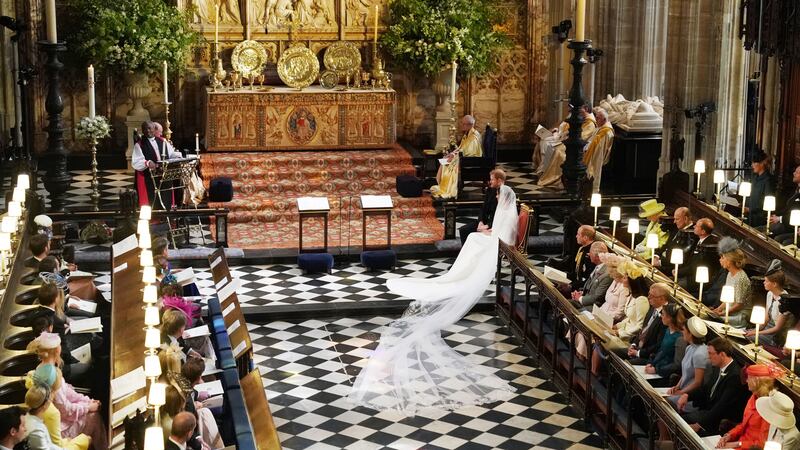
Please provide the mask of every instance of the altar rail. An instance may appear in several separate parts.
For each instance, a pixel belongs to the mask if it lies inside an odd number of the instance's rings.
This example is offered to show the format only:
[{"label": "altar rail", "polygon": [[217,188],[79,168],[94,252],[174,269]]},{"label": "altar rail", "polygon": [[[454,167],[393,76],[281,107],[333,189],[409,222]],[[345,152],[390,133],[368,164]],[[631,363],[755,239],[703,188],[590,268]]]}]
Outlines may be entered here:
[{"label": "altar rail", "polygon": [[[497,271],[496,309],[499,316],[528,350],[535,354],[537,362],[550,372],[551,379],[562,389],[568,399],[601,434],[607,446],[624,449],[654,449],[658,433],[657,422],[664,423],[676,449],[704,449],[704,443],[668,403],[624,360],[615,354],[619,348],[600,326],[580,315],[573,302],[566,299],[544,275],[532,266],[530,261],[512,247],[501,243]],[[576,333],[582,333],[588,343],[595,342],[602,346],[608,355],[608,376],[601,378],[595,377],[589,368],[576,354],[574,340]],[[800,393],[790,388],[787,376],[777,382],[777,387],[791,397],[797,406],[800,402]],[[741,363],[753,364],[752,357],[735,344],[734,358]],[[691,301],[684,290],[679,297],[670,299],[681,304]],[[624,254],[631,251],[617,241],[615,248]],[[516,283],[524,284],[523,294],[517,296]],[[571,336],[569,340],[562,338],[568,330]],[[610,242],[610,236],[600,235],[602,239]],[[710,328],[709,339],[717,336]],[[589,345],[589,361],[594,347]],[[621,389],[626,395],[619,395]]]}]

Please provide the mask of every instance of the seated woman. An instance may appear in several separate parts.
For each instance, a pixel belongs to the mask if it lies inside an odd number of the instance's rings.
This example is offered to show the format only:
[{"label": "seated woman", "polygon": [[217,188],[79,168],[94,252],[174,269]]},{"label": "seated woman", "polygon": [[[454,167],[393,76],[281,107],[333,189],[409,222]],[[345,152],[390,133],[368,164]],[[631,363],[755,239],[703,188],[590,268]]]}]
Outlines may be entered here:
[{"label": "seated woman", "polygon": [[776,442],[782,445],[782,449],[791,449],[800,448],[800,433],[796,426],[796,419],[793,412],[794,406],[792,399],[780,391],[774,390],[767,396],[762,396],[756,400],[756,410],[763,419],[769,423],[770,427],[768,433],[767,440]]},{"label": "seated woman", "polygon": [[[167,403],[166,408],[162,406],[162,412],[166,413],[167,417],[162,416],[162,425],[165,429],[164,432],[168,435],[172,419],[178,412],[189,411],[188,405],[192,407],[191,411],[199,420],[199,415],[196,413],[195,408],[194,400],[188,397],[188,392],[193,390],[193,386],[182,376],[182,364],[180,352],[171,347],[169,347],[159,352],[159,358],[162,369],[162,374],[159,381],[167,385]],[[200,426],[195,430],[192,448],[204,448],[205,441],[201,439],[200,430]],[[214,421],[213,415],[210,411],[203,413],[204,419]],[[210,425],[206,424],[206,429],[210,429]],[[215,425],[214,431],[218,432]],[[213,437],[209,438],[213,441]]]},{"label": "seated woman", "polygon": [[[720,264],[723,269],[727,271],[726,285],[734,287],[734,303],[729,306],[729,321],[731,326],[738,327],[744,327],[748,325],[752,307],[752,292],[749,278],[743,269],[746,263],[746,256],[739,247],[739,243],[735,239],[728,237],[724,237],[719,242],[718,249],[720,256]],[[726,305],[724,303],[718,307],[713,311],[718,315],[724,318]]]},{"label": "seated woman", "polygon": [[[617,336],[626,344],[641,330],[649,308],[648,289],[642,269],[634,263],[626,260],[621,263],[617,269],[623,276],[622,283],[631,292],[623,307],[624,317],[612,327],[611,333]],[[596,346],[592,356],[592,372],[597,375],[605,357],[600,346]]]},{"label": "seated woman", "polygon": [[[763,344],[775,347],[782,347],[784,343],[787,331],[793,326],[794,319],[792,314],[787,310],[782,311],[780,305],[782,297],[788,293],[784,288],[786,280],[780,260],[772,260],[767,270],[763,284],[766,291],[767,291],[765,307],[767,314],[767,322],[764,327],[760,332],[760,339]],[[755,335],[755,330],[747,330],[746,336],[751,337]]]},{"label": "seated woman", "polygon": [[[621,274],[618,269],[624,258],[612,253],[604,253],[599,255],[601,261],[608,269],[608,274],[613,280],[605,295],[605,300],[600,309],[612,317],[615,323],[621,320],[624,316],[624,307],[630,296],[630,293],[624,282],[624,275]],[[586,340],[582,333],[575,334],[575,342],[576,352],[583,358],[587,358],[587,349]]]},{"label": "seated woman", "polygon": [[683,338],[682,333],[686,320],[681,307],[675,304],[667,304],[662,309],[661,318],[662,322],[667,328],[662,339],[658,350],[655,354],[652,359],[645,367],[645,372],[649,374],[658,374],[668,383],[671,377],[680,373],[681,367],[681,363],[685,354],[686,342]]},{"label": "seated woman", "polygon": [[747,376],[747,385],[752,394],[744,410],[742,422],[722,436],[717,444],[716,448],[742,448],[749,449],[754,447],[759,448],[763,447],[767,439],[770,424],[763,419],[756,408],[757,398],[768,396],[773,391],[775,378],[781,375],[780,371],[777,367],[760,364],[747,366],[745,371]]},{"label": "seated woman", "polygon": [[60,421],[60,414],[52,402],[54,394],[49,383],[53,380],[52,371],[43,370],[39,376],[46,379],[40,379],[35,375],[25,397],[25,405],[30,409],[26,419],[26,427],[28,431],[28,447],[32,450],[55,450],[59,449],[72,450],[87,450],[92,440],[86,435],[82,434],[71,440],[62,439]]},{"label": "seated woman", "polygon": [[639,217],[648,219],[649,223],[645,231],[644,238],[635,246],[634,251],[646,260],[650,260],[653,253],[658,251],[658,249],[651,249],[646,247],[646,242],[648,234],[656,234],[658,237],[658,248],[664,247],[669,237],[669,233],[662,227],[661,218],[667,215],[664,211],[665,207],[665,203],[660,203],[655,199],[649,199],[639,205]]},{"label": "seated woman", "polygon": [[[667,391],[667,400],[677,409],[677,399],[683,394],[687,394],[701,387],[706,371],[712,370],[705,341],[708,329],[706,325],[700,317],[693,316],[687,321],[682,330],[683,338],[687,344],[681,364],[681,376],[676,385]],[[688,403],[683,411],[689,412],[693,409]]]},{"label": "seated woman", "polygon": [[[69,373],[78,380],[82,381],[90,371],[90,364],[80,362],[76,360],[62,349],[61,340],[59,335],[45,331],[38,337],[29,343],[27,350],[36,354],[42,364],[52,364],[58,367],[64,367],[65,373]],[[76,362],[65,363],[62,357],[67,356]],[[65,374],[64,378],[69,381]]]},{"label": "seated woman", "polygon": [[[156,237],[152,243],[152,251],[154,259],[157,263],[157,267],[158,271],[157,276],[159,280],[162,280],[171,274],[174,274],[181,271],[181,269],[173,269],[168,260],[168,240],[163,237]],[[200,294],[197,284],[193,282],[185,285],[182,289],[181,295],[186,297],[199,296]]]},{"label": "seated woman", "polygon": [[64,277],[58,271],[59,264],[56,258],[52,256],[48,256],[39,263],[39,276],[42,282],[53,282],[63,291],[64,299],[64,303],[62,306],[66,315],[79,318],[88,317],[92,317],[96,314],[81,310],[74,304],[68,304],[68,299],[73,298],[81,300],[78,296],[73,295],[69,284]]}]

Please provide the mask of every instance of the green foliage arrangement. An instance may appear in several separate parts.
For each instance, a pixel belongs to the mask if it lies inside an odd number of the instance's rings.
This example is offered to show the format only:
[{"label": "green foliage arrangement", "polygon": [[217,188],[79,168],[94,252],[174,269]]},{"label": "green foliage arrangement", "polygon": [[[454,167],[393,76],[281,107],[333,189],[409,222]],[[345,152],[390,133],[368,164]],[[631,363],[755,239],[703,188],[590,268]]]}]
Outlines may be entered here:
[{"label": "green foliage arrangement", "polygon": [[435,76],[454,60],[458,62],[459,74],[481,76],[491,71],[497,62],[499,52],[511,44],[510,38],[502,31],[500,26],[504,19],[494,3],[471,0],[393,0],[389,3],[390,25],[380,39],[381,45],[391,56],[396,65],[410,71],[421,72],[427,76]]},{"label": "green foliage arrangement", "polygon": [[68,0],[69,15],[79,26],[71,27],[66,44],[78,57],[80,64],[92,63],[100,70],[106,70],[116,74],[128,72],[153,72],[161,69],[162,61],[167,61],[171,71],[177,72],[185,69],[192,47],[199,42],[200,35],[190,28],[191,10],[182,11],[162,0]]}]

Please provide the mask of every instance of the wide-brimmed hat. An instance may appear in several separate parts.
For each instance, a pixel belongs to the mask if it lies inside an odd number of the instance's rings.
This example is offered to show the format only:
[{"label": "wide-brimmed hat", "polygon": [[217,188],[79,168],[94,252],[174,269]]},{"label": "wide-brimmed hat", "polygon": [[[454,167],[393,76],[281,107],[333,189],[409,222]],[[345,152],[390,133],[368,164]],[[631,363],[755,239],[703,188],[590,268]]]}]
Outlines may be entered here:
[{"label": "wide-brimmed hat", "polygon": [[664,203],[660,203],[655,199],[649,199],[639,205],[639,217],[644,218],[652,216],[658,214],[664,214],[665,205]]},{"label": "wide-brimmed hat", "polygon": [[61,337],[57,334],[44,331],[35,340],[38,344],[38,349],[54,349],[61,345]]},{"label": "wide-brimmed hat", "polygon": [[691,335],[697,338],[702,338],[706,336],[708,331],[707,326],[703,320],[695,316],[693,316],[687,320],[687,327]]},{"label": "wide-brimmed hat", "polygon": [[780,429],[785,429],[794,427],[796,420],[793,411],[794,404],[788,396],[778,391],[774,391],[768,396],[764,396],[756,399],[756,408],[759,414],[765,420],[770,424]]}]

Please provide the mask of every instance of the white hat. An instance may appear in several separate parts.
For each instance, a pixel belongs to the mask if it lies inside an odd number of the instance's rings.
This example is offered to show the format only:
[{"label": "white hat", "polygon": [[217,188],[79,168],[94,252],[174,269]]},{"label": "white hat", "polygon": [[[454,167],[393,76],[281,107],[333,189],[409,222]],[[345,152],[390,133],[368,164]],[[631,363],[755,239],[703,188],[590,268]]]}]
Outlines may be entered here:
[{"label": "white hat", "polygon": [[61,337],[57,334],[44,331],[40,335],[36,340],[40,349],[54,349],[58,347],[61,343]]},{"label": "white hat", "polygon": [[39,226],[42,227],[48,228],[52,227],[53,222],[51,218],[46,215],[42,214],[34,217],[34,223]]},{"label": "white hat", "polygon": [[693,316],[687,320],[687,327],[689,331],[694,337],[698,338],[702,338],[706,336],[708,331],[707,326],[702,319],[695,316]]},{"label": "white hat", "polygon": [[756,408],[758,412],[769,424],[781,429],[786,429],[794,427],[796,420],[793,411],[793,402],[788,396],[778,391],[773,391],[769,396],[761,397],[756,400]]}]

